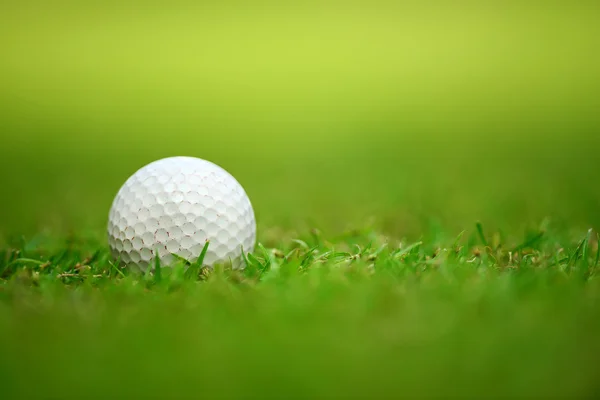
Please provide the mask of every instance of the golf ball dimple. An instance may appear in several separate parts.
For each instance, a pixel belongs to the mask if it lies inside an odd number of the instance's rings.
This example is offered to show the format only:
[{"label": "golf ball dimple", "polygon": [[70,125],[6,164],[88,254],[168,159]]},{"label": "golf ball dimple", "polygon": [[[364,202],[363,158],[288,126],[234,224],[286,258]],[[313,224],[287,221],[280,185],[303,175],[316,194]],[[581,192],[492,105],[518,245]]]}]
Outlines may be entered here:
[{"label": "golf ball dimple", "polygon": [[246,253],[254,250],[256,236],[256,223],[253,209],[249,199],[241,185],[224,169],[208,161],[190,157],[172,157],[156,161],[140,169],[127,180],[116,195],[109,213],[108,230],[108,243],[114,257],[127,264],[134,264],[145,270],[155,257],[160,257],[161,264],[166,266],[174,261],[173,253],[192,262],[197,260],[207,240],[210,244],[203,265],[210,266],[231,261],[235,267],[241,265],[242,248]]}]

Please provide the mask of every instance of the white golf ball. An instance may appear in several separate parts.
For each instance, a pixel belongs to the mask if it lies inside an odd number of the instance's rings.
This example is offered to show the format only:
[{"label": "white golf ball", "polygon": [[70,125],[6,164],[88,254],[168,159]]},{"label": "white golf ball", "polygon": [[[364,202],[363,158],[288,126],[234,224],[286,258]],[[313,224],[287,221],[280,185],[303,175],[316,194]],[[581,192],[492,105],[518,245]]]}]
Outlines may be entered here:
[{"label": "white golf ball", "polygon": [[172,254],[176,254],[192,262],[197,260],[208,240],[209,246],[203,264],[207,266],[231,261],[234,267],[240,266],[242,250],[249,253],[254,249],[256,237],[256,225],[254,213],[250,200],[242,187],[233,176],[220,167],[208,161],[190,157],[172,157],[153,162],[140,169],[127,180],[114,199],[109,215],[108,228],[108,241],[113,256],[128,265],[135,265],[145,270],[157,255],[164,266],[172,264],[175,258]]}]

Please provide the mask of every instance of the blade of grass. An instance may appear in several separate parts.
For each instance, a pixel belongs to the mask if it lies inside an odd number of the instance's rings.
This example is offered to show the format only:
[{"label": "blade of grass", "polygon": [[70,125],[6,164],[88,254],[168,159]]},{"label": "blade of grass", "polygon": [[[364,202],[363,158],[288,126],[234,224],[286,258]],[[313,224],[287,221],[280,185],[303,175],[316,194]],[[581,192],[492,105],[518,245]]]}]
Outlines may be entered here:
[{"label": "blade of grass", "polygon": [[113,263],[113,262],[109,260],[108,263],[111,267],[112,271],[113,270],[123,277],[125,277],[125,275],[120,269],[118,266],[120,263],[120,259],[115,263]]},{"label": "blade of grass", "polygon": [[207,240],[202,250],[200,255],[194,264],[201,268],[204,264],[204,260],[206,256],[210,243],[211,242]]},{"label": "blade of grass", "polygon": [[328,259],[331,254],[333,254],[333,251],[331,250],[321,254],[316,257],[313,257],[313,261],[316,262]]},{"label": "blade of grass", "polygon": [[576,248],[572,254],[569,258],[569,260],[567,263],[567,269],[571,270],[578,259],[586,242],[586,238],[583,238],[578,244]]},{"label": "blade of grass", "polygon": [[251,268],[250,261],[248,259],[247,254],[242,247],[241,255],[243,260],[246,265],[247,268]]},{"label": "blade of grass", "polygon": [[459,233],[454,241],[453,245],[453,249],[456,249],[458,247],[459,243],[464,235],[466,231],[464,230]]},{"label": "blade of grass", "polygon": [[187,266],[191,265],[191,262],[185,258],[175,253],[170,253],[172,256],[180,262]]},{"label": "blade of grass", "polygon": [[476,224],[476,228],[479,235],[481,241],[484,246],[488,246],[488,243],[485,237],[483,229],[482,223],[478,221]]},{"label": "blade of grass", "polygon": [[262,252],[265,259],[265,263],[264,268],[265,269],[269,268],[272,262],[271,255],[267,249],[260,243],[258,243],[257,246],[261,251]]},{"label": "blade of grass", "polygon": [[253,254],[249,253],[244,253],[242,250],[242,257],[246,265],[244,272],[246,276],[254,278],[260,274],[261,270],[260,266],[262,265],[256,258]]},{"label": "blade of grass", "polygon": [[46,261],[42,261],[28,258],[18,258],[9,263],[7,267],[13,266],[14,265],[33,264],[38,265],[42,265],[46,263]]},{"label": "blade of grass", "polygon": [[380,254],[388,247],[388,243],[385,243],[379,247],[375,252],[371,253],[371,256],[375,256],[376,257]]},{"label": "blade of grass", "polygon": [[[206,252],[208,251],[208,247],[211,242],[207,240],[204,245],[197,260],[190,264],[187,270],[184,275],[184,279],[197,279],[204,264],[204,259],[206,256]],[[241,254],[244,254],[243,249]]]},{"label": "blade of grass", "polygon": [[265,268],[264,267],[263,263],[258,260],[253,254],[249,253],[247,256],[249,261],[260,271],[261,271]]},{"label": "blade of grass", "polygon": [[545,234],[546,233],[542,231],[520,244],[513,249],[513,252],[517,252],[527,248],[529,248],[540,241]]},{"label": "blade of grass", "polygon": [[87,264],[90,265],[96,261],[97,261],[101,253],[101,251],[100,250],[96,250],[89,259],[88,258]]},{"label": "blade of grass", "polygon": [[588,261],[589,253],[589,245],[592,234],[592,229],[589,229],[585,239],[585,244],[582,249],[582,258],[587,268],[588,266],[589,268],[589,259]]},{"label": "blade of grass", "polygon": [[299,249],[300,248],[293,248],[289,253],[285,254],[284,258],[287,262],[291,258],[294,253],[298,253]]},{"label": "blade of grass", "polygon": [[307,243],[299,239],[292,239],[291,241],[294,243],[298,244],[301,247],[305,249],[309,249],[309,247]]},{"label": "blade of grass", "polygon": [[302,268],[306,268],[311,261],[312,261],[314,257],[313,253],[317,250],[318,246],[314,246],[307,251],[301,261],[300,266]]},{"label": "blade of grass", "polygon": [[[207,253],[209,247],[210,241],[207,240],[197,260],[191,264],[185,274],[185,279],[190,279],[197,278],[203,266],[205,257]],[[242,248],[242,255],[244,254]]]},{"label": "blade of grass", "polygon": [[265,272],[270,271],[273,264],[271,255],[267,249],[260,243],[258,243],[257,246],[261,251],[263,254],[264,259],[265,257],[265,263],[260,273],[260,277],[262,277]]},{"label": "blade of grass", "polygon": [[421,241],[414,243],[405,248],[397,250],[393,255],[393,258],[397,258],[396,259],[400,258],[405,255],[409,254],[413,249],[417,248],[423,244],[423,243],[424,242]]},{"label": "blade of grass", "polygon": [[597,243],[596,256],[594,264],[594,269],[596,269],[597,268],[600,261],[600,233],[597,232],[596,236],[597,238]]},{"label": "blade of grass", "polygon": [[160,259],[158,249],[155,252],[156,256],[154,260],[154,278],[155,283],[159,283],[162,279],[162,271]]}]

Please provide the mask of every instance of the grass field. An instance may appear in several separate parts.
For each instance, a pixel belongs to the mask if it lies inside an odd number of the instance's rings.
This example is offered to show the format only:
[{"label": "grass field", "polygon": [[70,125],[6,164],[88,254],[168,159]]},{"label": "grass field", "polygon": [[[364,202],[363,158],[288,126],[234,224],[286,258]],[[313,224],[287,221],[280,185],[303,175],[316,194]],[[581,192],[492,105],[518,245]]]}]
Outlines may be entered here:
[{"label": "grass field", "polygon": [[[4,142],[0,149],[0,388],[3,398],[214,397],[262,398],[535,397],[595,398],[600,392],[597,360],[600,356],[599,206],[600,136],[600,9],[592,2],[422,3],[398,6],[385,3],[284,6],[272,4],[171,5],[61,2],[59,6],[24,2],[19,5],[0,5],[0,131]],[[244,270],[166,268],[140,275],[116,266],[109,256],[105,230],[110,203],[127,176],[148,162],[175,154],[206,158],[228,169],[246,188],[256,211],[259,243]]]}]

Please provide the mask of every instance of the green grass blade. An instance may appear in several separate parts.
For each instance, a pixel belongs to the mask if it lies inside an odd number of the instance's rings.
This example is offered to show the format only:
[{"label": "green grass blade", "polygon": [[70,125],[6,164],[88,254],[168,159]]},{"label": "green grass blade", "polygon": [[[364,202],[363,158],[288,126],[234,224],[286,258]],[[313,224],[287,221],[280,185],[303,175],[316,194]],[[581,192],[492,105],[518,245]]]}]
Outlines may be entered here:
[{"label": "green grass blade", "polygon": [[597,243],[596,256],[594,264],[594,269],[596,269],[597,268],[600,261],[600,233],[596,233]]},{"label": "green grass blade", "polygon": [[291,241],[294,243],[298,244],[301,248],[305,249],[309,249],[310,248],[306,242],[299,239],[292,239]]},{"label": "green grass blade", "polygon": [[592,229],[589,229],[585,239],[585,244],[583,245],[582,252],[582,259],[585,264],[586,268],[589,267],[589,258],[588,260],[589,254],[589,246],[592,234]]},{"label": "green grass blade", "polygon": [[244,272],[246,276],[254,278],[260,274],[260,262],[250,253],[245,253],[242,248],[242,256],[243,260],[246,265]]},{"label": "green grass blade", "polygon": [[109,260],[108,263],[111,268],[111,270],[113,270],[118,274],[122,276],[120,277],[125,277],[125,275],[121,270],[119,267],[120,260],[119,262],[113,263],[113,262]]},{"label": "green grass blade", "polygon": [[262,271],[265,267],[265,265],[261,262],[251,253],[249,253],[248,255],[247,253],[248,260],[260,271]]},{"label": "green grass blade", "polygon": [[453,244],[452,248],[454,249],[458,248],[459,244],[463,237],[466,231],[464,230],[458,234],[453,243]]},{"label": "green grass blade", "polygon": [[194,264],[200,268],[204,265],[204,260],[206,256],[210,243],[211,242],[207,240],[204,245],[200,255]]},{"label": "green grass blade", "polygon": [[250,267],[251,267],[250,262],[248,259],[247,255],[242,246],[241,253],[242,259],[244,262],[247,268]]},{"label": "green grass blade", "polygon": [[586,238],[582,239],[578,244],[576,248],[572,254],[570,255],[569,260],[567,264],[567,268],[570,270],[574,267],[582,252],[584,247],[586,246],[587,236],[586,234]]},{"label": "green grass blade", "polygon": [[158,248],[155,252],[156,256],[154,260],[154,279],[155,283],[159,283],[162,279],[162,270]]},{"label": "green grass blade", "polygon": [[175,253],[170,253],[171,255],[181,263],[187,266],[190,266],[192,263],[187,259]]},{"label": "green grass blade", "polygon": [[526,240],[522,243],[517,246],[513,249],[513,252],[517,252],[531,247],[536,244],[544,237],[545,233],[546,232],[540,232],[534,236]]},{"label": "green grass blade", "polygon": [[480,239],[482,243],[484,246],[488,246],[488,242],[486,239],[483,229],[482,223],[478,221],[476,224],[476,228]]},{"label": "green grass blade", "polygon": [[421,246],[424,243],[421,241],[419,241],[408,246],[408,247],[397,250],[393,255],[393,257],[397,259],[402,257],[408,254],[413,250]]},{"label": "green grass blade", "polygon": [[46,263],[46,261],[42,261],[34,259],[28,258],[18,258],[14,260],[9,264],[8,265],[9,267],[15,265],[31,264],[38,265],[42,265]]},{"label": "green grass blade", "polygon": [[[185,279],[197,279],[200,272],[204,264],[204,260],[206,256],[209,247],[210,241],[207,240],[197,260],[192,263],[191,264],[185,274]],[[243,249],[242,252],[243,255]]]},{"label": "green grass blade", "polygon": [[300,263],[300,268],[305,268],[311,263],[314,258],[314,253],[318,248],[318,246],[313,246],[315,247],[310,248],[304,255]]},{"label": "green grass blade", "polygon": [[257,246],[261,251],[265,260],[265,264],[263,265],[259,276],[262,277],[266,272],[270,271],[273,264],[272,258],[270,252],[260,243],[258,243]]},{"label": "green grass blade", "polygon": [[265,260],[265,265],[264,263],[263,269],[268,269],[270,266],[272,262],[272,258],[270,252],[260,243],[258,243],[257,246],[261,251]]}]

